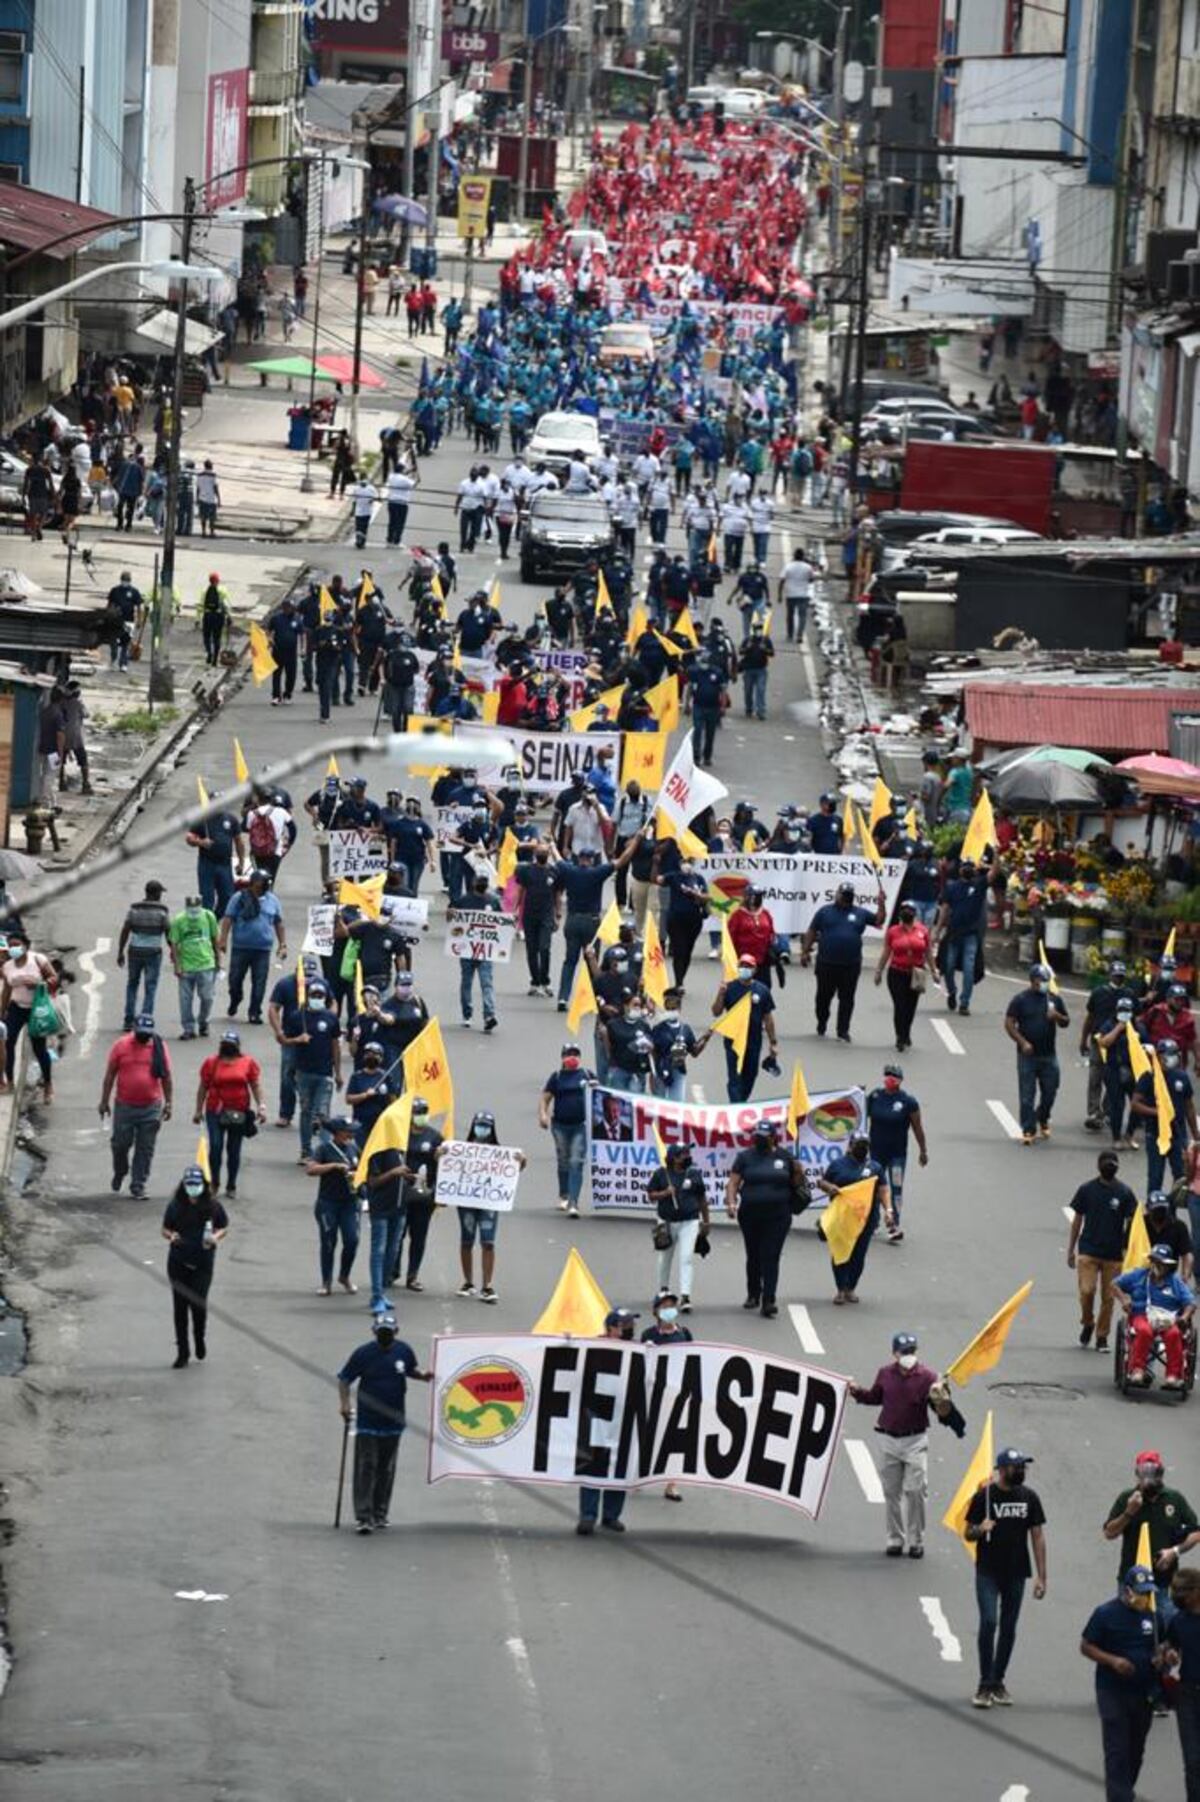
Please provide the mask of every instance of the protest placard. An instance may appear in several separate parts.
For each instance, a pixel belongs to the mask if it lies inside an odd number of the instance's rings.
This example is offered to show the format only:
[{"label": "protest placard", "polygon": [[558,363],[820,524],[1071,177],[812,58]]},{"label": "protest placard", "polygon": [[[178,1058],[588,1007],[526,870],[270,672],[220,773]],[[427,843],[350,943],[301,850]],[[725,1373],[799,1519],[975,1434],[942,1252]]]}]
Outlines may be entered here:
[{"label": "protest placard", "polygon": [[451,958],[493,962],[507,962],[510,958],[516,924],[515,917],[492,911],[469,909],[452,909],[447,911],[447,936],[445,942],[445,954]]},{"label": "protest placard", "polygon": [[329,870],[331,877],[356,880],[382,872],[387,868],[386,843],[382,837],[362,829],[337,829],[329,831]]},{"label": "protest placard", "polygon": [[874,914],[881,880],[887,916],[892,914],[906,867],[901,860],[883,860],[879,878],[868,860],[859,857],[755,852],[714,855],[697,861],[697,868],[708,882],[710,900],[718,911],[727,911],[738,902],[748,886],[762,890],[763,904],[774,921],[776,932],[787,936],[805,933],[819,907],[833,902],[841,882],[854,883],[856,904]]},{"label": "protest placard", "polygon": [[516,786],[531,794],[556,795],[569,786],[572,776],[578,773],[590,773],[602,748],[611,751],[615,760],[613,768],[618,770],[621,739],[620,732],[578,734],[537,732],[522,727],[486,726],[458,723],[454,735],[469,741],[471,737],[484,734],[493,739],[499,733],[510,741],[513,751],[511,763],[479,763],[476,772],[477,781],[485,787]]},{"label": "protest placard", "polygon": [[334,947],[334,923],[337,909],[333,904],[317,904],[308,907],[308,921],[305,936],[301,946],[302,953],[311,954],[321,957],[333,956]]},{"label": "protest placard", "polygon": [[471,817],[473,809],[468,806],[451,805],[435,808],[434,813],[435,839],[438,850],[447,850],[450,846],[450,841],[455,838],[461,825]]},{"label": "protest placard", "polygon": [[449,1140],[442,1145],[437,1166],[436,1200],[440,1205],[510,1212],[514,1208],[523,1155],[513,1147]]},{"label": "protest placard", "polygon": [[385,893],[380,900],[381,917],[400,930],[417,934],[427,929],[429,900],[420,897],[392,896]]},{"label": "protest placard", "polygon": [[534,655],[535,667],[556,677],[566,680],[569,686],[568,710],[573,711],[582,706],[586,685],[584,673],[590,661],[586,653],[578,650],[550,648],[535,650]]}]

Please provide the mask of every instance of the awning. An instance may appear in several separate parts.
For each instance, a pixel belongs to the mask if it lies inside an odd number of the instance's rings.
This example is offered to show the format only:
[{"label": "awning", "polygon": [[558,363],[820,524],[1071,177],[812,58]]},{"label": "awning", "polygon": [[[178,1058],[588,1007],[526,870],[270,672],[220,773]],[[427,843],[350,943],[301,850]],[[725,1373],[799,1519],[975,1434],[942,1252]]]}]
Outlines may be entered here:
[{"label": "awning", "polygon": [[93,240],[116,227],[120,221],[110,214],[8,181],[0,181],[0,244],[67,260]]},{"label": "awning", "polygon": [[[161,310],[144,319],[138,324],[135,335],[146,338],[163,348],[173,351],[176,343],[177,313],[170,310]],[[185,326],[185,349],[188,355],[200,356],[222,337],[222,333],[189,318]]]},{"label": "awning", "polygon": [[965,687],[964,696],[968,726],[974,742],[1001,745],[1048,743],[1111,752],[1168,751],[1172,714],[1200,708],[1200,690],[1116,688],[1085,688],[1062,684],[1009,684],[972,681]]}]

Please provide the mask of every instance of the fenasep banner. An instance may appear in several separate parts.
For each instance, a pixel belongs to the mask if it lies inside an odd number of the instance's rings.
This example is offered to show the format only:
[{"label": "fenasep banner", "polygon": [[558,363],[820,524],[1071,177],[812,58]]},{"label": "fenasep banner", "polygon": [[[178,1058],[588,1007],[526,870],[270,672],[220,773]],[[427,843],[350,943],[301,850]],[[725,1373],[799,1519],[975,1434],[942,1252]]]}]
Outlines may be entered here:
[{"label": "fenasep banner", "polygon": [[666,1481],[728,1488],[782,1503],[817,1519],[822,1506],[840,1433],[849,1380],[818,1368],[724,1344],[687,1343],[670,1349],[605,1339],[564,1341],[528,1335],[435,1336],[433,1350],[434,1377],[428,1479],[471,1478],[629,1490]]},{"label": "fenasep banner", "polygon": [[498,733],[508,738],[514,747],[511,765],[481,763],[477,767],[478,782],[487,787],[514,785],[534,794],[555,795],[568,787],[573,774],[591,771],[601,750],[612,750],[614,771],[620,767],[621,736],[620,732],[579,734],[538,732],[519,727],[473,725],[459,722],[455,728],[455,736],[468,741],[473,736],[484,734],[492,738]]},{"label": "fenasep banner", "polygon": [[881,879],[889,919],[894,908],[905,868],[902,860],[883,860],[879,877],[866,858],[756,852],[714,855],[697,861],[697,867],[708,881],[711,899],[717,904],[739,902],[747,885],[762,889],[766,909],[771,913],[777,933],[788,935],[805,933],[818,909],[834,900],[840,882],[853,881],[857,904],[874,913]]},{"label": "fenasep banner", "polygon": [[[734,1103],[702,1105],[631,1094],[597,1085],[589,1090],[588,1146],[593,1208],[600,1212],[620,1209],[653,1212],[645,1190],[650,1172],[660,1162],[654,1136],[656,1128],[664,1147],[680,1142],[690,1147],[694,1167],[702,1174],[715,1219],[723,1206],[726,1180],[736,1154],[750,1145],[755,1126],[764,1118],[786,1126],[789,1097]],[[862,1124],[865,1112],[865,1093],[861,1086],[810,1095],[811,1111],[801,1123],[793,1148],[807,1172],[816,1174],[843,1152],[849,1139]]]}]

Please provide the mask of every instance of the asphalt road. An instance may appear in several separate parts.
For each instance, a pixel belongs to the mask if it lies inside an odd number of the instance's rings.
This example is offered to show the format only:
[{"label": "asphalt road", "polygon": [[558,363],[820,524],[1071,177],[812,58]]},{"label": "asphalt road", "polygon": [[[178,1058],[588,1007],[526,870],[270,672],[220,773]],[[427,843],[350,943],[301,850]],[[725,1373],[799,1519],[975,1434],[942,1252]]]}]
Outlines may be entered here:
[{"label": "asphalt road", "polygon": [[[1068,1067],[1053,1143],[1023,1151],[992,1104],[1015,1110],[1014,1066],[998,1020],[1012,988],[994,975],[962,1024],[924,1003],[906,1070],[931,1135],[930,1168],[909,1174],[904,1245],[872,1249],[858,1310],[834,1311],[827,1259],[806,1227],[789,1242],[775,1323],[742,1313],[740,1242],[723,1230],[698,1282],[695,1335],[777,1350],[868,1380],[900,1327],[917,1330],[926,1361],[942,1366],[1025,1277],[1037,1282],[1000,1369],[965,1392],[968,1440],[933,1434],[930,1517],[940,1517],[992,1405],[998,1442],[1026,1446],[1049,1517],[1050,1597],[1027,1604],[1010,1681],[1015,1708],[976,1714],[972,1570],[957,1540],[933,1526],[923,1564],[884,1560],[882,1508],[869,1474],[873,1412],[852,1407],[823,1519],[699,1488],[674,1509],[650,1491],[630,1499],[626,1537],[577,1541],[571,1492],[424,1480],[426,1391],[415,1387],[388,1537],[331,1532],[340,1431],[331,1373],[366,1335],[365,1295],[317,1299],[313,1183],[295,1168],[296,1138],[269,1129],[249,1148],[231,1235],[218,1260],[208,1363],[175,1373],[159,1214],[197,1135],[185,1107],[162,1135],[148,1201],[109,1196],[107,1140],[95,1112],[104,1056],[122,1015],[114,946],[125,905],[144,877],[160,875],[176,904],[192,885],[192,856],[181,843],[130,877],[102,878],[58,907],[40,938],[76,947],[79,1042],[61,1068],[42,1190],[22,1213],[21,1279],[34,1293],[32,1365],[0,1393],[5,1475],[17,1534],[5,1554],[16,1662],[0,1721],[5,1802],[138,1802],[188,1796],[234,1802],[366,1802],[400,1791],[412,1802],[600,1802],[613,1794],[778,1795],[970,1802],[1080,1802],[1103,1793],[1090,1673],[1076,1647],[1086,1613],[1112,1592],[1116,1561],[1099,1528],[1139,1446],[1159,1446],[1173,1482],[1200,1500],[1192,1414],[1157,1395],[1125,1402],[1112,1391],[1108,1361],[1078,1349],[1062,1207],[1094,1165],[1096,1143],[1082,1131],[1082,1072]],[[457,1028],[452,966],[432,934],[417,977],[445,1019],[460,1107],[492,1106],[503,1138],[530,1153],[516,1215],[501,1222],[495,1311],[459,1299],[454,1221],[435,1220],[422,1295],[404,1298],[400,1328],[423,1360],[434,1331],[525,1330],[541,1310],[573,1241],[612,1299],[646,1308],[655,1273],[646,1223],[559,1216],[548,1139],[536,1127],[535,1098],[563,1036],[551,1003],[527,999],[521,959],[500,974],[500,1028],[491,1040]],[[735,796],[810,801],[829,778],[809,716],[811,662],[787,646],[776,661],[766,725],[729,715],[715,766]],[[247,686],[164,784],[148,815],[154,820],[230,776],[234,732],[255,767],[322,738],[312,696],[277,711]],[[890,1016],[875,990],[861,990],[853,1048],[814,1039],[809,976],[793,969],[780,1016],[784,1064],[801,1054],[810,1087],[876,1079],[891,1045]],[[450,537],[447,494],[465,462],[461,439],[427,465],[409,541]],[[1165,1802],[1183,1789],[1173,1722],[1155,1727],[1142,1795]],[[305,831],[279,884],[296,945],[317,865]],[[685,1016],[706,1018],[718,966],[694,966]],[[526,619],[540,591],[520,587],[512,566],[502,572],[506,615]],[[460,596],[496,572],[487,546],[461,569]],[[692,1068],[710,1097],[723,1094],[720,1048]],[[199,1047],[172,1044],[181,1095],[194,1084]],[[369,558],[386,593],[398,560],[373,544]],[[334,732],[369,720],[366,702],[342,711]],[[158,1017],[176,1034],[175,994],[167,984]]]}]

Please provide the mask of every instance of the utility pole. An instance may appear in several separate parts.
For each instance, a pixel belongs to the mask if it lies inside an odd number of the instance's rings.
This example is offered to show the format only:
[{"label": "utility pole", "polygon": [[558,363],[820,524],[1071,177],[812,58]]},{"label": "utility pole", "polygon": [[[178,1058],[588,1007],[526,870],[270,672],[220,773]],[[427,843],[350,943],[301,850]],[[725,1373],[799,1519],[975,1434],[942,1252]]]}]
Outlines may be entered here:
[{"label": "utility pole", "polygon": [[[319,342],[320,312],[324,255],[326,160],[323,151],[316,167],[319,179],[317,264],[312,317],[312,347],[310,360],[312,364],[309,385],[309,428],[305,459],[305,466],[300,488],[303,493],[312,493],[311,462],[317,369],[316,360]],[[310,196],[312,167],[310,163]]]},{"label": "utility pole", "polygon": [[[174,697],[174,675],[169,658],[169,635],[174,601],[176,536],[181,473],[183,379],[186,354],[188,283],[186,276],[180,276],[172,382],[171,427],[167,449],[167,477],[161,570],[152,601],[149,701],[173,702]],[[185,270],[190,265],[197,202],[195,182],[188,176],[184,185],[181,243],[181,263]]]},{"label": "utility pole", "polygon": [[363,196],[355,264],[356,297],[355,302],[350,422],[350,436],[353,453],[357,461],[359,454],[359,406],[365,290],[365,275],[368,250],[368,224],[371,202],[369,174],[364,181]]},{"label": "utility pole", "polygon": [[[865,350],[869,303],[869,281],[872,211],[867,174],[864,168],[859,200],[859,216],[856,318],[854,340],[854,380],[850,428],[851,443],[849,458],[848,492],[853,509],[856,480],[859,463],[863,405]],[[844,396],[846,371],[849,365],[850,345],[848,332],[842,387]]]},{"label": "utility pole", "polygon": [[850,7],[844,4],[839,11],[833,59],[833,112],[836,128],[835,154],[831,162],[830,247],[831,267],[839,268],[841,256],[841,238],[842,162],[845,134],[844,130],[845,112],[844,80],[848,23]]},{"label": "utility pole", "polygon": [[527,37],[524,48],[522,126],[518,158],[518,173],[516,203],[516,215],[518,224],[525,219],[528,187],[529,155],[529,143],[532,118],[534,73],[534,43],[528,32],[528,10],[526,20]]}]

